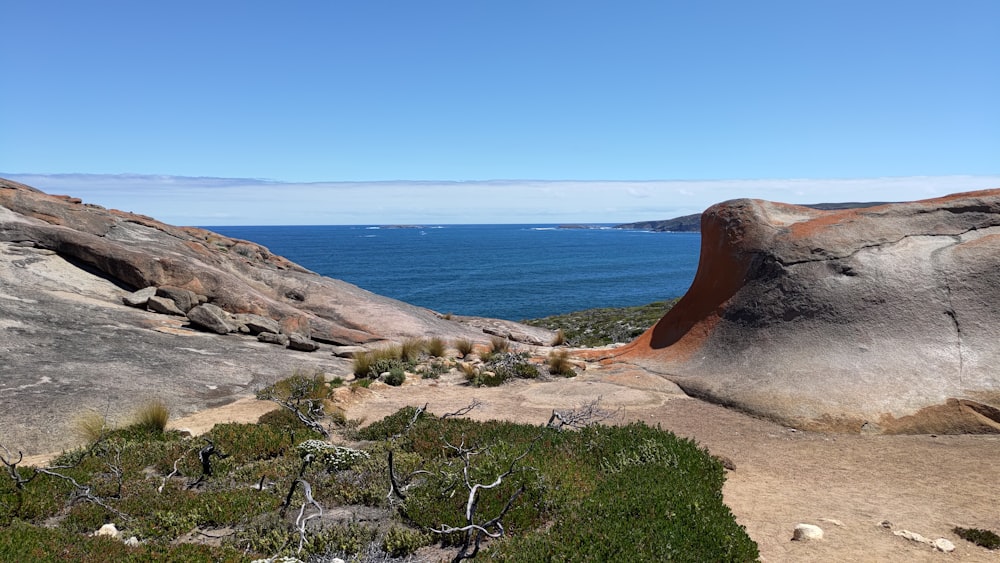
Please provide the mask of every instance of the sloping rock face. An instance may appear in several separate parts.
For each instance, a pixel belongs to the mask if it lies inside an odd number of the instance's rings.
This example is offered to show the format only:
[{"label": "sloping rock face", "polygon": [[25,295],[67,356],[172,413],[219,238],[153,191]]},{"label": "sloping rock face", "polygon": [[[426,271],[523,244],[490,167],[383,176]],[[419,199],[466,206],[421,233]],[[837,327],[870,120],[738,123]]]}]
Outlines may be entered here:
[{"label": "sloping rock face", "polygon": [[0,178],[0,241],[29,242],[98,270],[125,288],[140,289],[152,286],[184,290],[207,297],[211,303],[233,314],[252,314],[278,321],[286,334],[298,333],[326,343],[355,344],[387,339],[434,336],[477,336],[474,332],[444,320],[434,312],[368,292],[345,282],[317,275],[253,243],[229,238],[203,229],[170,226],[144,216],[83,204],[76,198],[48,195],[30,187]]},{"label": "sloping rock face", "polygon": [[[329,343],[355,344],[433,336],[488,342],[490,337],[481,328],[440,318],[436,313],[367,292],[353,285],[314,274],[256,245],[199,229],[172,227],[144,217],[84,204],[74,198],[47,195],[32,188],[0,179],[0,406],[0,445],[30,455],[74,447],[81,441],[73,432],[73,420],[87,411],[96,411],[115,423],[124,423],[145,400],[163,399],[174,418],[228,403],[298,371],[348,377],[352,361],[334,355],[339,349]],[[522,326],[547,342],[553,333]]]},{"label": "sloping rock face", "polygon": [[943,198],[853,210],[825,211],[757,200],[733,200],[713,206],[702,217],[702,256],[694,283],[681,301],[650,330],[619,352],[619,358],[665,375],[689,393],[808,429],[887,432],[1000,432],[1000,189],[951,195]]}]

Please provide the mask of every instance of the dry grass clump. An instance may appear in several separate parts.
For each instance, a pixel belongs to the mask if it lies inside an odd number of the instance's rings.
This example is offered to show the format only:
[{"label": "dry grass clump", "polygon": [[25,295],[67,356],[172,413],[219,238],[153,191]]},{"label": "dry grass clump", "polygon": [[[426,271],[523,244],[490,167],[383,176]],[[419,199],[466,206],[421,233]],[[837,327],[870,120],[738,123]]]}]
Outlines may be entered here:
[{"label": "dry grass clump", "polygon": [[494,353],[507,353],[510,349],[510,341],[506,338],[495,336],[491,337],[490,351]]},{"label": "dry grass clump", "polygon": [[425,345],[425,349],[428,355],[439,358],[444,356],[446,352],[446,345],[443,339],[438,337],[434,337],[426,341]]},{"label": "dry grass clump", "polygon": [[424,340],[416,338],[411,338],[406,340],[398,347],[399,353],[397,357],[405,362],[414,362],[418,360],[423,353],[426,345]]},{"label": "dry grass clump", "polygon": [[94,410],[88,410],[75,418],[73,422],[73,428],[75,433],[83,440],[89,444],[95,443],[103,437],[106,432],[110,430],[106,417]]},{"label": "dry grass clump", "polygon": [[462,338],[454,341],[453,345],[459,353],[460,357],[464,358],[470,354],[474,351],[474,343],[468,339]]},{"label": "dry grass clump", "polygon": [[557,330],[550,344],[552,346],[560,346],[566,343],[566,336],[562,328]]},{"label": "dry grass clump", "polygon": [[148,401],[144,404],[135,412],[133,425],[148,431],[157,433],[161,433],[165,430],[170,414],[169,409],[163,401],[158,399]]},{"label": "dry grass clump", "polygon": [[563,350],[559,351],[552,351],[547,358],[547,364],[550,374],[555,375],[561,375],[565,377],[572,377],[576,375],[571,362],[567,351]]},{"label": "dry grass clump", "polygon": [[460,362],[458,366],[460,370],[463,374],[467,380],[471,381],[478,374],[478,370],[475,365],[465,362]]}]

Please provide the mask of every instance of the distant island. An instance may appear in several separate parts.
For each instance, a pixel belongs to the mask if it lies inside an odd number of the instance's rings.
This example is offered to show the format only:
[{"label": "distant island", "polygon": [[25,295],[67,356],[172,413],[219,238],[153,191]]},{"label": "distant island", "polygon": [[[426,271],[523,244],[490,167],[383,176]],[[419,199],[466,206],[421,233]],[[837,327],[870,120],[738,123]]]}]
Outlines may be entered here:
[{"label": "distant island", "polygon": [[[700,232],[702,214],[698,213],[665,220],[658,220],[629,223],[614,226],[615,229],[652,231],[653,232]],[[844,202],[836,203],[802,204],[801,206],[819,210],[834,210],[873,207],[886,204],[890,202]]]}]

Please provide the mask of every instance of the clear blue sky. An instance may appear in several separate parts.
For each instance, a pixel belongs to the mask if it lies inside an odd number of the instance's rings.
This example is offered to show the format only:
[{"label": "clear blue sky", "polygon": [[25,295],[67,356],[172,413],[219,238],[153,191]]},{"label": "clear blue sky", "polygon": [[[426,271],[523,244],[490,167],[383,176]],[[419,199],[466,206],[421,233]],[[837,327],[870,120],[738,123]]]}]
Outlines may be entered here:
[{"label": "clear blue sky", "polygon": [[[268,179],[271,191],[318,182],[539,180],[562,181],[739,180],[975,176],[968,189],[1000,186],[1000,74],[1000,1],[893,0],[689,1],[487,1],[90,2],[33,0],[0,5],[4,31],[0,64],[0,174],[47,176],[33,185],[51,191],[104,194],[98,204],[138,206],[135,210],[181,222],[204,224],[204,218],[168,205],[169,186],[187,186],[186,196],[212,201],[204,182],[134,176],[131,201],[114,198],[122,179],[92,178],[90,191],[51,174],[115,174]],[[421,192],[419,185],[401,183],[415,199],[440,210],[456,197],[483,198],[493,183],[465,183],[455,192]],[[834,192],[807,199],[899,199],[868,182],[861,192]],[[603,221],[608,204],[590,209],[548,209],[551,218]],[[238,220],[259,223],[308,222],[273,214],[245,211]],[[703,195],[691,208],[724,199],[712,182],[700,184]],[[530,214],[531,192],[520,211],[492,216],[498,222]],[[228,201],[257,198],[253,188],[227,192]],[[941,193],[924,179],[912,197]],[[629,219],[657,218],[659,207]],[[141,189],[150,193],[149,204],[143,205]],[[222,217],[227,209],[202,209]]]}]

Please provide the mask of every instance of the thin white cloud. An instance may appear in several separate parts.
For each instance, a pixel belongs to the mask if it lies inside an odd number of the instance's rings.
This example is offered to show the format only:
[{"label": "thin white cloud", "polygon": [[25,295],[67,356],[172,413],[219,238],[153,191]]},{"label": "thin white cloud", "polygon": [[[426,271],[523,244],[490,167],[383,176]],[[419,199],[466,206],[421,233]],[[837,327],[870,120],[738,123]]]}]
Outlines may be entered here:
[{"label": "thin white cloud", "polygon": [[190,225],[369,224],[542,223],[618,223],[669,218],[699,212],[716,202],[747,197],[794,203],[861,201],[908,201],[979,189],[1000,188],[1000,176],[893,177],[888,178],[677,181],[550,181],[513,180],[456,182],[421,181],[286,183],[272,180],[129,175],[88,175],[0,174],[50,193],[68,194],[102,206],[145,214],[171,224]]}]

